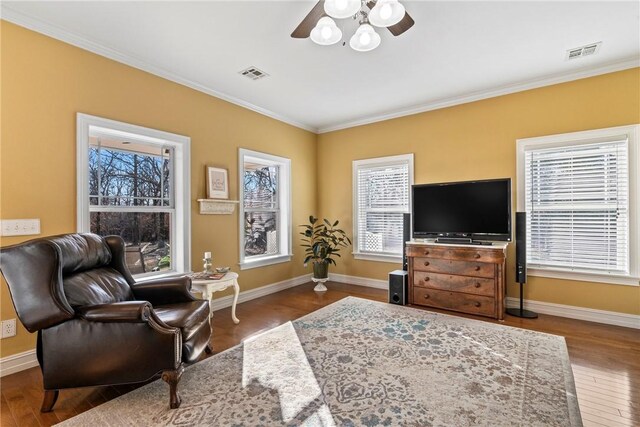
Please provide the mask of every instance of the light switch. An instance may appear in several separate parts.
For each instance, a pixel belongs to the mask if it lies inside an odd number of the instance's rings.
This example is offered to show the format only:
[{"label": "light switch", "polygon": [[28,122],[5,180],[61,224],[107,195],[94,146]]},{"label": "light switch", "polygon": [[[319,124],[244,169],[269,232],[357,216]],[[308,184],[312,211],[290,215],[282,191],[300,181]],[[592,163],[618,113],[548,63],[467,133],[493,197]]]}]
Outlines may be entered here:
[{"label": "light switch", "polygon": [[35,235],[40,234],[40,219],[17,219],[15,220],[0,220],[1,226],[0,228],[2,236],[12,236],[31,235]]}]

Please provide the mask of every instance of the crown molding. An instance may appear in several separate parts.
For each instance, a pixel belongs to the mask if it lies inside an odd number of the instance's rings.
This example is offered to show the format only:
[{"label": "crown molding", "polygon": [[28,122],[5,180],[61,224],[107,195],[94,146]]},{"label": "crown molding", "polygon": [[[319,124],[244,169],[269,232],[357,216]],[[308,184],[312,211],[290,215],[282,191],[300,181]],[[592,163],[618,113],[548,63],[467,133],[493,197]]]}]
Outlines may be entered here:
[{"label": "crown molding", "polygon": [[99,55],[138,69],[209,95],[296,127],[315,133],[319,129],[291,119],[282,115],[243,100],[205,86],[197,82],[187,79],[167,70],[135,57],[104,45],[92,41],[54,25],[48,23],[15,10],[5,4],[1,4],[1,19],[72,45]]},{"label": "crown molding", "polygon": [[318,134],[326,133],[397,118],[454,106],[500,96],[567,82],[633,68],[640,67],[640,57],[632,57],[594,68],[555,74],[508,85],[501,86],[465,95],[445,98],[423,104],[416,105],[408,108],[403,108],[387,113],[365,117],[335,125],[321,127],[317,130]]},{"label": "crown molding", "polygon": [[336,124],[318,128],[295,120],[227,94],[210,88],[130,55],[95,42],[56,26],[17,11],[3,3],[0,6],[0,18],[7,21],[99,55],[138,69],[250,110],[274,119],[313,133],[321,134],[421,113],[500,96],[542,87],[624,70],[632,68],[640,67],[640,57],[628,58],[593,68],[554,74],[513,84],[501,86],[464,95],[445,98],[392,111],[387,113],[372,115]]}]

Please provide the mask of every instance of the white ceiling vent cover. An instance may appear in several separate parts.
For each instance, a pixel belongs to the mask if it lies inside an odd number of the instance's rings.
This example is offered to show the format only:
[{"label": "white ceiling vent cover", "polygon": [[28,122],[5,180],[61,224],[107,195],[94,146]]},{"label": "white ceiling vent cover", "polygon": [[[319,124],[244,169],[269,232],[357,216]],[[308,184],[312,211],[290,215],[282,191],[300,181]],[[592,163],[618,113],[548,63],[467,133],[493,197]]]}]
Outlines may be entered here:
[{"label": "white ceiling vent cover", "polygon": [[596,42],[598,43],[593,43],[583,46],[567,50],[566,60],[570,60],[592,55],[596,54],[599,50],[602,42]]},{"label": "white ceiling vent cover", "polygon": [[269,74],[268,74],[254,66],[251,66],[239,72],[239,74],[240,74],[252,80],[256,80],[269,76]]}]

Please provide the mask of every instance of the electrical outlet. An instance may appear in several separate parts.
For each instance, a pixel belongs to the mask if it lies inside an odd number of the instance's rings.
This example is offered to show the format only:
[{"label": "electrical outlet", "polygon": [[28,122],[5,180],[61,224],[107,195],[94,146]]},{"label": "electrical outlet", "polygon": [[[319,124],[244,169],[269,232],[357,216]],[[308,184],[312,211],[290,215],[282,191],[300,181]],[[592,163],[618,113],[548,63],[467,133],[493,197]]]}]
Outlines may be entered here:
[{"label": "electrical outlet", "polygon": [[1,322],[2,333],[1,338],[5,338],[12,337],[16,335],[16,319],[9,319]]},{"label": "electrical outlet", "polygon": [[40,219],[17,219],[15,220],[1,220],[1,226],[0,228],[2,236],[10,236],[31,235],[35,235],[40,234]]}]

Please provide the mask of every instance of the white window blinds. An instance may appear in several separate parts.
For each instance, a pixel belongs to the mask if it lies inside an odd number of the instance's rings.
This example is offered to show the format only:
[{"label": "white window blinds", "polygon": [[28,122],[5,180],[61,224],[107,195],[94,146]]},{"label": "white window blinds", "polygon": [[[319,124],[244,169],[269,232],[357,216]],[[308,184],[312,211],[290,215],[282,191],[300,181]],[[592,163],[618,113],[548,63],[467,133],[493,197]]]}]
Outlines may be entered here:
[{"label": "white window blinds", "polygon": [[627,137],[621,137],[593,143],[541,149],[527,148],[524,154],[525,204],[527,215],[527,260],[530,267],[624,275],[629,275],[629,150]]},{"label": "white window blinds", "polygon": [[393,162],[382,158],[355,164],[354,172],[356,199],[355,203],[356,213],[356,252],[363,253],[393,255],[402,256],[402,241],[403,213],[409,212],[410,206],[410,164],[408,159]]}]

